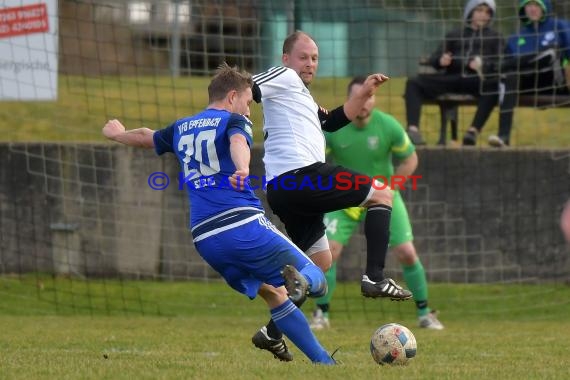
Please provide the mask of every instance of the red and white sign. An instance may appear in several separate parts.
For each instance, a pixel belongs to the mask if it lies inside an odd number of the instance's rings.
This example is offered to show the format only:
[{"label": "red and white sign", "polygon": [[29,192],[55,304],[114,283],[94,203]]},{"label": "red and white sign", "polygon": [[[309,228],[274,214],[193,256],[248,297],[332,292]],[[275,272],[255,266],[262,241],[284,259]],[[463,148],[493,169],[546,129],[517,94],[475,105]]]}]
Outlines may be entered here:
[{"label": "red and white sign", "polygon": [[47,7],[45,3],[39,3],[25,6],[1,9],[0,10],[0,38],[12,37],[15,36],[36,33],[41,33],[49,31],[49,28],[47,12]]},{"label": "red and white sign", "polygon": [[1,0],[0,5],[0,101],[20,101],[57,100],[58,58],[58,13],[57,0]]}]

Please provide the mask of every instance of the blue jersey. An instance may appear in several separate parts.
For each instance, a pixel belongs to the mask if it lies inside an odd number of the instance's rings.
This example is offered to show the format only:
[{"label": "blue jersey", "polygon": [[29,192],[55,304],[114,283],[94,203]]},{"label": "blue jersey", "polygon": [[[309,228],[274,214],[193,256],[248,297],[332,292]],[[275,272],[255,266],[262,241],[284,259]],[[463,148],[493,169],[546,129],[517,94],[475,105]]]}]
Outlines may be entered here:
[{"label": "blue jersey", "polygon": [[166,152],[172,152],[177,156],[182,170],[181,176],[185,180],[191,206],[191,215],[190,224],[193,226],[207,219],[230,210],[258,210],[263,211],[260,201],[250,188],[241,191],[231,187],[228,178],[237,170],[230,155],[230,137],[235,134],[244,135],[250,147],[252,143],[252,124],[246,117],[223,110],[208,109],[196,115],[180,119],[166,128],[155,132],[153,137],[156,152],[160,155]]}]

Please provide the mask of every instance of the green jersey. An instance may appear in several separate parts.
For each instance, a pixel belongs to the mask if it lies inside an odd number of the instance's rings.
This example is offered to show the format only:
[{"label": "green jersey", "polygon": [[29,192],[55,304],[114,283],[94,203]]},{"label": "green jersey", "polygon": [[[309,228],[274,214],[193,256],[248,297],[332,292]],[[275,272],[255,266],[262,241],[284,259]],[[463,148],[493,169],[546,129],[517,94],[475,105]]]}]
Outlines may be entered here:
[{"label": "green jersey", "polygon": [[361,128],[351,123],[337,131],[332,133],[325,133],[327,144],[327,150],[330,156],[336,164],[341,165],[372,177],[377,175],[381,175],[390,178],[394,173],[392,158],[403,159],[407,158],[415,151],[415,147],[408,137],[400,123],[392,116],[373,108],[371,117],[367,125]]}]

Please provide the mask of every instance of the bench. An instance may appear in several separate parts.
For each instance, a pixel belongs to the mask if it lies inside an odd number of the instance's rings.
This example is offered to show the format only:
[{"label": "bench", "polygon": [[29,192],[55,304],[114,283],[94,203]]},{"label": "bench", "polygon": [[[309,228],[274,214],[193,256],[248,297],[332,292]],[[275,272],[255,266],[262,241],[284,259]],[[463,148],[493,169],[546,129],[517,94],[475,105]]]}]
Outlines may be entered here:
[{"label": "bench", "polygon": [[[435,105],[439,106],[441,119],[439,140],[437,145],[446,145],[447,135],[447,125],[450,124],[451,128],[451,138],[454,142],[458,140],[458,106],[472,106],[477,105],[477,99],[473,95],[454,93],[446,93],[434,99],[425,99],[421,104],[428,105]],[[523,95],[518,98],[518,107],[527,107],[540,109],[542,110],[550,108],[565,107],[570,107],[570,95]],[[437,74],[437,70],[430,65],[426,56],[419,59],[418,74],[423,75]]]},{"label": "bench", "polygon": [[[458,107],[468,105],[477,105],[477,100],[473,95],[449,93],[440,96],[434,99],[427,99],[422,102],[426,105],[435,105],[439,106],[441,119],[439,140],[437,145],[446,145],[447,137],[447,125],[450,124],[451,128],[451,140],[458,141]],[[570,108],[570,95],[560,95],[524,95],[519,97],[518,107],[526,107],[535,108],[543,110],[549,108],[566,107]]]}]

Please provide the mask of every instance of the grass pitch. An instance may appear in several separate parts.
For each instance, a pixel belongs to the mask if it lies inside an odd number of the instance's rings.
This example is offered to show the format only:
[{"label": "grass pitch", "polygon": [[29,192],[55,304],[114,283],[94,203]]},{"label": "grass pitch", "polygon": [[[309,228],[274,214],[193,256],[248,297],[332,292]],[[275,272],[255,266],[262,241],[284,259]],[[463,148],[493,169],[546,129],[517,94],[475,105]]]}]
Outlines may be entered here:
[{"label": "grass pitch", "polygon": [[[357,283],[340,283],[331,312],[332,329],[316,333],[328,351],[341,347],[335,356],[342,364],[334,367],[314,366],[290,343],[295,360],[290,363],[279,362],[267,352],[256,349],[250,342],[251,336],[269,317],[262,300],[249,301],[220,282],[196,283],[89,281],[90,295],[82,291],[86,283],[79,280],[44,278],[39,286],[36,278],[4,278],[0,279],[0,296],[4,300],[0,309],[0,349],[0,379],[52,379],[56,378],[117,379],[322,379],[562,379],[567,377],[570,347],[570,289],[563,285],[466,285],[432,284],[430,302],[441,311],[440,318],[447,328],[442,331],[428,331],[417,328],[413,302],[398,303],[385,300],[371,300],[360,297]],[[369,339],[375,329],[386,322],[400,322],[412,330],[418,342],[418,355],[405,367],[378,366],[369,354]],[[134,299],[125,303],[131,288],[139,291],[138,306]],[[314,305],[310,302],[302,308],[308,314]]]}]

